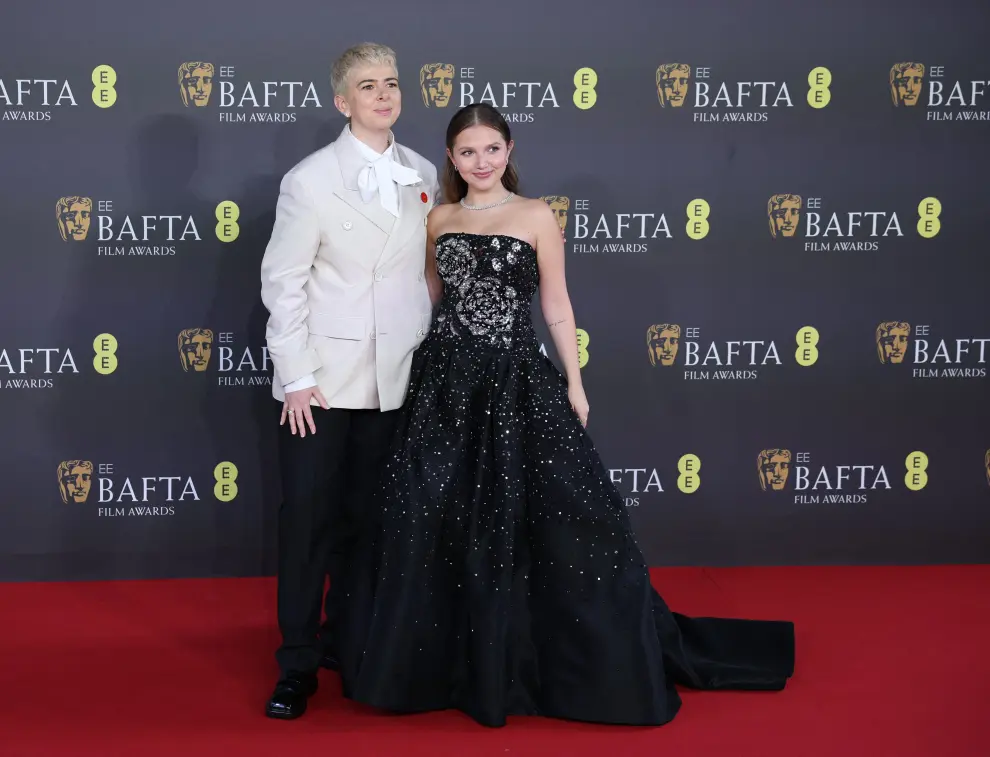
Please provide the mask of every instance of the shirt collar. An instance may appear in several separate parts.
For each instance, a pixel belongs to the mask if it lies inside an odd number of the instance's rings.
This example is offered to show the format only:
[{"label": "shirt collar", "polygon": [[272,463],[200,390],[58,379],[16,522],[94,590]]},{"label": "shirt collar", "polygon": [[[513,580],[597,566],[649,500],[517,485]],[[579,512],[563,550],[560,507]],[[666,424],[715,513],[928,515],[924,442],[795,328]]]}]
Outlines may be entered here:
[{"label": "shirt collar", "polygon": [[345,128],[346,133],[361,156],[369,162],[373,163],[384,157],[390,161],[394,160],[394,146],[395,142],[393,132],[389,131],[389,144],[387,148],[383,153],[379,153],[359,139],[354,135],[350,128],[350,123]]}]

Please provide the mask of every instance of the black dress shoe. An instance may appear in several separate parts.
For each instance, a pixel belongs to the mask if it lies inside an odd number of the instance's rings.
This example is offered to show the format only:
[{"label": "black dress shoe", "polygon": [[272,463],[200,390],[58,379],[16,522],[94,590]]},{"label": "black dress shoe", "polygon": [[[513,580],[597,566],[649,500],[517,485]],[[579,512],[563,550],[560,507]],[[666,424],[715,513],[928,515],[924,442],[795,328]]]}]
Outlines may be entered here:
[{"label": "black dress shoe", "polygon": [[320,667],[335,671],[340,671],[340,666],[338,660],[331,655],[327,654],[322,657],[320,663]]},{"label": "black dress shoe", "polygon": [[305,713],[307,707],[308,699],[317,691],[318,683],[316,673],[290,673],[278,681],[273,694],[267,705],[266,712],[268,717],[283,719],[296,719]]}]

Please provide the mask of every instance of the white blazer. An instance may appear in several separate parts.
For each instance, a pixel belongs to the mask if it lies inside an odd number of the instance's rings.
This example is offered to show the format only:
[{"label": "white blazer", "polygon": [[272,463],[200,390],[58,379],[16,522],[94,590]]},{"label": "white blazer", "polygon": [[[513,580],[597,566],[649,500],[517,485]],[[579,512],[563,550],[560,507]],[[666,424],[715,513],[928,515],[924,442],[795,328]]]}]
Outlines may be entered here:
[{"label": "white blazer", "polygon": [[425,279],[426,217],[438,199],[437,168],[417,153],[395,143],[394,159],[419,173],[422,183],[398,187],[400,217],[396,218],[383,208],[378,197],[365,204],[358,190],[358,174],[366,162],[344,133],[334,142],[304,159],[287,173],[281,183],[273,232],[261,264],[261,297],[270,314],[266,332],[268,349],[274,367],[273,396],[283,401],[285,385],[312,373],[331,408],[392,410],[402,406],[407,389],[413,353],[426,336],[431,322],[431,304]]}]

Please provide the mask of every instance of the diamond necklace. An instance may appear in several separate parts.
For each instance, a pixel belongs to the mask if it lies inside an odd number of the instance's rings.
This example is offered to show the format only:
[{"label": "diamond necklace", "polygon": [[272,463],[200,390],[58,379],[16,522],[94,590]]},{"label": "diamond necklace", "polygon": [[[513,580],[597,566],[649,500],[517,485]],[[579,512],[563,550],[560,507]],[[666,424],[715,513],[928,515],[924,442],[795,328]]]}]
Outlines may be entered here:
[{"label": "diamond necklace", "polygon": [[502,199],[493,203],[485,205],[470,205],[466,203],[464,198],[461,198],[460,205],[466,209],[473,210],[484,210],[493,208],[501,205],[505,203],[514,196],[514,192],[510,192]]}]

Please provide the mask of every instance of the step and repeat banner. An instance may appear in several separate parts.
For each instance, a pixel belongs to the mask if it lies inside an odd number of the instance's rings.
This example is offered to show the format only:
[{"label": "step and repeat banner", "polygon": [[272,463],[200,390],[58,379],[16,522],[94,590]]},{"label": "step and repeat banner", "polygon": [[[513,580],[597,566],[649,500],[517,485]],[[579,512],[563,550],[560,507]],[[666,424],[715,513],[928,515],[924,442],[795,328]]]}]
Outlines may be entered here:
[{"label": "step and repeat banner", "polygon": [[430,0],[377,5],[219,0],[194,6],[56,0],[0,10],[0,409],[3,427],[3,494],[0,498],[0,580],[34,580],[272,574],[279,490],[276,420],[259,275],[282,174],[343,129],[328,79],[332,62],[347,46],[371,39],[397,50],[404,108],[395,129],[399,140],[441,165],[446,124],[460,106],[480,100],[497,106],[512,127],[524,193],[549,202],[566,234],[567,271],[591,412],[589,430],[629,511],[651,565],[986,562],[990,557],[990,307],[987,296],[990,69],[984,37],[990,9],[962,0],[909,10],[900,3],[751,2],[526,4],[508,0],[485,10]]}]

